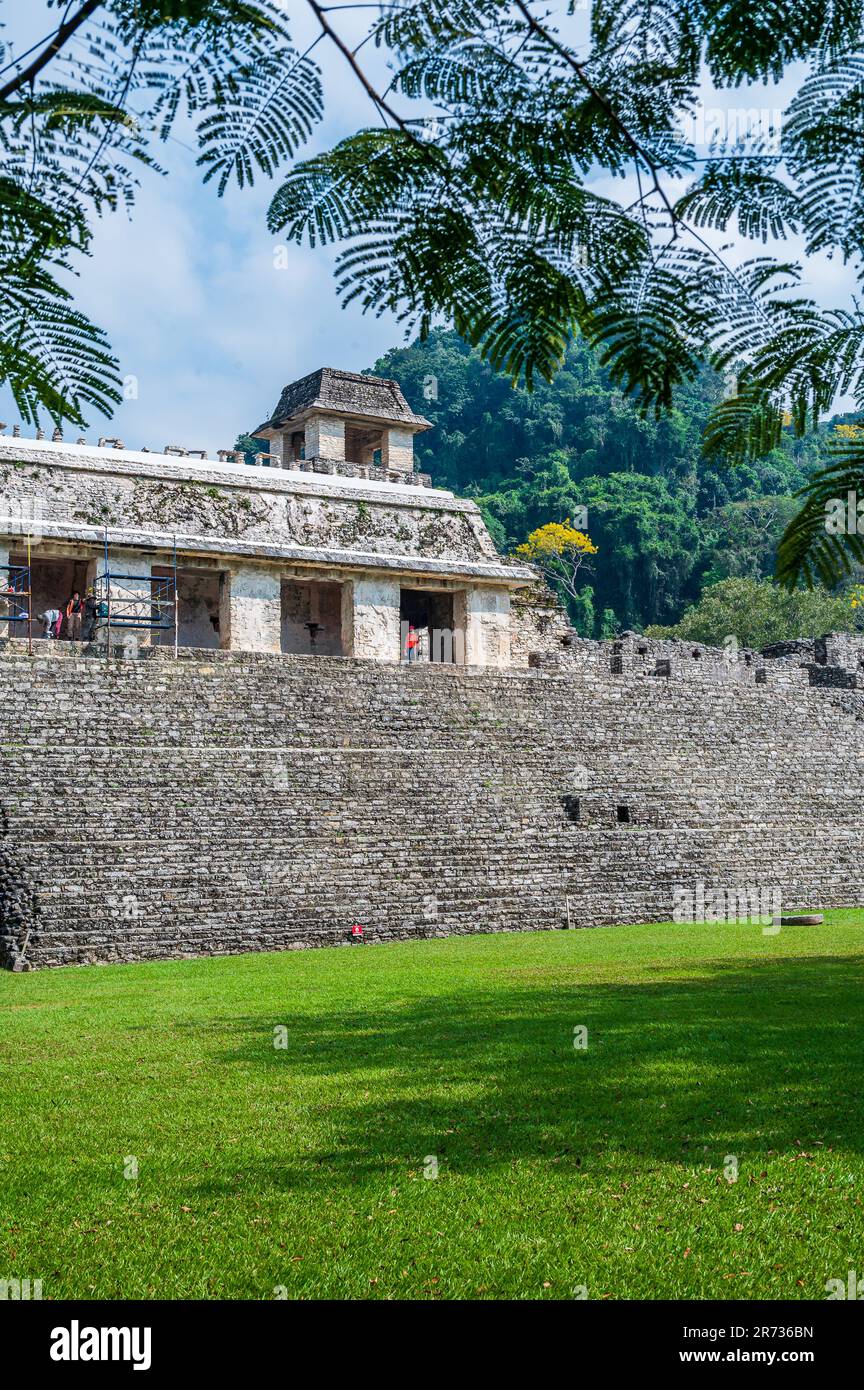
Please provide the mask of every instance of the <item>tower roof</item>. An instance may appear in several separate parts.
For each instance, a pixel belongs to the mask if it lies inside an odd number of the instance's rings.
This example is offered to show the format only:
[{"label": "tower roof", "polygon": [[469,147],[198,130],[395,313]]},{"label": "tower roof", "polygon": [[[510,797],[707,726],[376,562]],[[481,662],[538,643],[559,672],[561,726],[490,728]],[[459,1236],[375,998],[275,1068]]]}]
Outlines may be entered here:
[{"label": "tower roof", "polygon": [[287,423],[312,411],[319,411],[404,425],[414,432],[431,428],[431,422],[411,410],[397,382],[393,380],[352,373],[324,367],[285,387],[271,417],[258,427],[254,434],[282,427]]}]

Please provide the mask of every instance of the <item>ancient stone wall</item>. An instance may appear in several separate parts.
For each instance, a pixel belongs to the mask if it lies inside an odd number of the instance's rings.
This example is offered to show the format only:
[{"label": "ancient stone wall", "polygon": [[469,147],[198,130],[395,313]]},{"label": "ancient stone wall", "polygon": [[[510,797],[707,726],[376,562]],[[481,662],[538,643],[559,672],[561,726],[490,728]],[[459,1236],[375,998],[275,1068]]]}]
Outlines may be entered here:
[{"label": "ancient stone wall", "polygon": [[817,638],[801,638],[771,643],[761,649],[763,655],[773,660],[796,661],[800,663],[813,663],[816,659]]},{"label": "ancient stone wall", "polygon": [[537,582],[516,591],[511,598],[511,662],[514,667],[523,669],[529,667],[529,656],[533,653],[559,651],[574,633],[563,604],[539,576]]},{"label": "ancient stone wall", "polygon": [[807,671],[783,663],[735,664],[732,676],[702,657],[659,677],[653,652],[613,670],[611,644],[583,643],[560,670],[480,671],[445,665],[389,666],[341,658],[182,652],[178,661],[156,648],[133,660],[76,656],[65,644],[40,644],[34,659],[10,645],[0,654],[3,730],[0,751],[0,800],[8,828],[1,847],[0,939],[6,965],[22,952],[36,966],[347,943],[357,921],[370,942],[464,932],[538,929],[669,919],[680,887],[779,888],[789,908],[864,903],[860,826],[863,780],[857,691],[810,686]]},{"label": "ancient stone wall", "polygon": [[402,557],[419,561],[500,567],[500,561],[475,503],[447,492],[314,476],[177,459],[126,451],[94,450],[3,438],[0,442],[0,515],[23,518],[18,534],[40,533],[49,538],[96,536],[107,526],[116,545],[124,534],[136,537],[139,544],[151,535],[163,542],[176,534],[183,549],[191,537],[224,555],[266,549],[288,556],[305,550],[348,562],[353,558]]},{"label": "ancient stone wall", "polygon": [[850,670],[864,669],[864,633],[829,633],[817,642],[816,660],[822,664],[840,666]]},{"label": "ancient stone wall", "polygon": [[852,670],[864,668],[864,633],[833,632],[817,638],[806,638],[774,643],[762,648],[762,655],[775,660],[798,661],[805,664],[812,663],[825,666],[834,666]]}]

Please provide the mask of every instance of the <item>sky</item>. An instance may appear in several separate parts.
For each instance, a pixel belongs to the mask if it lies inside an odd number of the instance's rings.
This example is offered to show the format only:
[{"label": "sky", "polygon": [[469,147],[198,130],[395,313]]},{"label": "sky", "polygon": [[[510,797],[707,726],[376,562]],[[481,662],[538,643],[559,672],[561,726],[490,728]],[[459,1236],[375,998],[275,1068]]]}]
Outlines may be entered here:
[{"label": "sky", "polygon": [[[91,258],[79,263],[80,275],[72,282],[77,306],[107,331],[130,394],[109,422],[93,412],[83,436],[94,443],[100,435],[120,436],[128,447],[160,450],[169,444],[211,451],[233,447],[237,433],[251,429],[269,416],[285,384],[324,365],[360,372],[391,347],[404,345],[405,329],[390,316],[364,316],[357,306],[341,309],[332,274],[332,252],[286,244],[266,229],[266,210],[279,182],[259,178],[252,189],[229,188],[220,200],[214,184],[203,186],[188,131],[178,127],[175,139],[155,151],[168,176],[145,173],[131,219],[124,212],[108,216],[96,226]],[[299,157],[321,150],[361,127],[378,124],[374,109],[340,54],[325,40],[315,49],[324,74],[326,119]],[[18,54],[57,25],[57,12],[40,0],[0,0],[3,37]],[[822,257],[807,265],[807,287],[822,304],[847,304],[851,293],[851,271]],[[303,0],[286,0],[296,45],[303,49],[318,30]],[[362,12],[330,15],[346,39],[358,41],[371,16]],[[778,92],[747,94],[746,105],[782,106],[793,86],[787,82]],[[8,391],[0,387],[0,418],[10,426],[19,418]],[[587,13],[560,21],[577,41],[587,34]],[[364,48],[364,65],[383,78],[385,56]],[[597,191],[621,195],[622,184],[596,182]],[[718,102],[706,88],[706,104]],[[67,438],[80,432],[67,426]]]}]

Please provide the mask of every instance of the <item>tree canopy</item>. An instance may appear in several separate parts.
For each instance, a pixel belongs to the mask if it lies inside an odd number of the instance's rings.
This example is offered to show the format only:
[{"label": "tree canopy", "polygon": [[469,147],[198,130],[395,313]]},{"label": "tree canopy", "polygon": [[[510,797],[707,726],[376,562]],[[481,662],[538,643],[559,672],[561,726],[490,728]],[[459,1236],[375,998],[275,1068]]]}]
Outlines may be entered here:
[{"label": "tree canopy", "polygon": [[[132,201],[140,174],[181,116],[192,121],[204,178],[223,190],[290,167],[269,208],[269,226],[300,242],[338,245],[337,283],[342,296],[373,312],[391,311],[425,335],[441,315],[494,369],[530,387],[560,373],[575,335],[594,349],[613,386],[671,435],[652,435],[659,448],[676,448],[668,415],[700,382],[706,363],[728,383],[703,421],[703,445],[709,460],[757,465],[778,450],[789,427],[802,439],[845,393],[864,408],[864,317],[855,296],[827,311],[807,295],[803,269],[775,244],[798,235],[807,253],[833,254],[861,282],[864,232],[864,44],[861,0],[651,0],[593,0],[587,48],[530,0],[398,0],[376,7],[364,43],[346,43],[330,8],[308,0],[71,0],[52,34],[0,70],[0,134],[5,162],[0,184],[0,378],[9,381],[24,419],[36,419],[40,408],[80,424],[88,406],[107,413],[118,399],[117,370],[104,334],[76,310],[59,276],[89,250],[92,216]],[[864,558],[864,534],[825,531],[825,502],[864,479],[864,436],[834,437],[829,459],[805,480],[803,500],[778,549],[783,581],[832,581]],[[332,45],[369,98],[374,123],[311,158],[291,163],[323,115],[324,96],[313,50],[321,40]],[[744,92],[748,84],[793,79],[797,88],[777,127],[716,130],[707,160],[696,153],[706,77],[718,89]],[[304,53],[291,43],[291,21],[301,9],[314,15],[319,35]],[[749,259],[734,265],[705,233],[718,232],[753,245]],[[377,87],[364,63],[377,46],[392,69],[386,90]]]},{"label": "tree canopy", "polygon": [[213,180],[221,194],[231,181],[243,188],[258,174],[271,175],[295,153],[323,115],[323,96],[319,72],[312,58],[292,47],[286,7],[275,0],[83,0],[58,6],[63,12],[55,31],[16,58],[0,46],[0,379],[8,384],[24,421],[37,422],[41,410],[82,427],[88,407],[108,415],[121,398],[117,366],[104,332],[77,310],[61,277],[90,252],[93,218],[132,205],[144,170],[160,171],[153,151],[184,118],[192,123],[204,182]]},{"label": "tree canopy", "polygon": [[820,636],[828,632],[848,630],[856,625],[857,605],[849,594],[835,595],[819,587],[791,592],[770,581],[734,578],[718,582],[708,587],[697,604],[688,609],[677,624],[668,627],[650,626],[646,635],[696,641],[716,646],[722,646],[729,636],[734,636],[740,645],[758,650],[770,643],[796,638]]},{"label": "tree canopy", "polygon": [[[386,8],[372,26],[373,38],[393,52],[392,95],[428,102],[435,119],[421,125],[384,106],[389,128],[361,131],[292,170],[270,207],[270,226],[312,243],[342,243],[336,274],[344,299],[399,313],[425,333],[440,313],[493,365],[517,380],[553,379],[576,331],[595,349],[615,385],[654,413],[666,411],[707,362],[731,376],[730,388],[705,422],[704,445],[709,458],[734,462],[758,460],[778,446],[788,423],[802,438],[845,392],[864,407],[864,317],[855,299],[825,311],[805,292],[801,265],[762,248],[798,234],[808,254],[827,251],[861,276],[864,233],[864,49],[861,0],[772,0],[771,4],[693,0],[593,0],[588,52],[580,50],[529,0],[425,0]],[[864,536],[826,534],[823,503],[864,475],[864,439],[835,439],[827,468],[808,480],[803,508],[784,533],[779,572],[786,582],[832,580],[864,555]],[[704,162],[696,151],[705,76],[720,90],[801,75],[778,127],[719,129]],[[750,258],[735,266],[703,234],[734,227],[739,241],[753,243]],[[629,178],[619,199],[597,192],[597,173]]]},{"label": "tree canopy", "polygon": [[777,446],[758,459],[731,469],[704,459],[701,432],[724,388],[723,378],[708,368],[679,392],[674,408],[657,419],[640,413],[583,341],[569,344],[562,367],[552,382],[513,389],[505,373],[496,373],[477,351],[452,331],[434,329],[427,339],[387,353],[370,370],[397,379],[413,409],[432,419],[436,428],[415,438],[418,465],[440,486],[453,488],[477,500],[500,550],[512,552],[530,533],[550,522],[562,524],[588,510],[579,525],[600,549],[589,573],[578,576],[591,602],[569,605],[572,618],[584,635],[598,635],[602,625],[641,628],[650,623],[673,623],[708,583],[728,577],[761,579],[773,575],[782,529],[797,506],[793,496],[823,464],[834,430],[830,424],[799,439],[787,426]]}]

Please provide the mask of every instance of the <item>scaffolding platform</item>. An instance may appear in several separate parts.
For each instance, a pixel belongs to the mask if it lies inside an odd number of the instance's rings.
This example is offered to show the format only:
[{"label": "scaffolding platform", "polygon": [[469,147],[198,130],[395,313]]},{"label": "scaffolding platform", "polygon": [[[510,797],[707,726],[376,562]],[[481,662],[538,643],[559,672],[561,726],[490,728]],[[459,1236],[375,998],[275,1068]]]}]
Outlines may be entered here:
[{"label": "scaffolding platform", "polygon": [[29,622],[31,615],[31,572],[29,566],[0,565],[0,622]]},{"label": "scaffolding platform", "polygon": [[109,647],[112,630],[129,631],[133,630],[173,632],[175,656],[178,642],[177,552],[175,538],[171,571],[168,575],[138,574],[112,571],[110,563],[108,530],[104,535],[104,571],[97,576],[92,589],[92,598],[94,605],[94,633],[101,628],[106,629]]},{"label": "scaffolding platform", "polygon": [[93,596],[96,607],[96,626],[108,626],[112,628],[173,631],[175,624],[174,613],[176,602],[176,576],[149,576],[105,571],[95,580]]},{"label": "scaffolding platform", "polygon": [[18,565],[0,565],[0,623],[10,624],[6,635],[12,635],[13,625],[26,624],[26,632],[32,651],[32,590],[31,567]]}]

